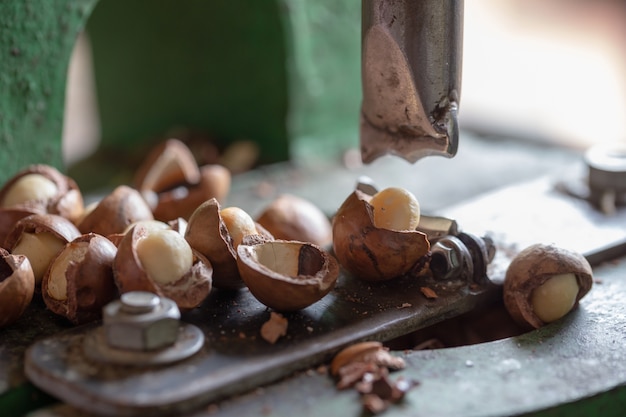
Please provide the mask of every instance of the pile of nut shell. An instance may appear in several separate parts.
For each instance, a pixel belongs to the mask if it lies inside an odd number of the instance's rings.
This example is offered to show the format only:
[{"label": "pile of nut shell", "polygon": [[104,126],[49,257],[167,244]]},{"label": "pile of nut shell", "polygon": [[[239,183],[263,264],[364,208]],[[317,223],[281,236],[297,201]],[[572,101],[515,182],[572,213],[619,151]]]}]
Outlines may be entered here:
[{"label": "pile of nut shell", "polygon": [[[341,267],[351,276],[370,282],[385,281],[407,275],[418,277],[428,272],[430,243],[425,233],[419,232],[420,208],[416,198],[406,189],[390,187],[372,195],[356,190],[349,195],[330,220],[312,203],[292,195],[278,196],[255,220],[242,208],[221,206],[230,192],[231,172],[218,164],[199,166],[189,148],[181,141],[170,139],[159,144],[146,156],[131,185],[120,185],[99,200],[87,206],[75,181],[51,166],[34,164],[17,173],[0,189],[0,327],[13,323],[22,315],[34,296],[41,297],[49,309],[78,325],[100,318],[103,306],[123,293],[137,290],[148,291],[172,299],[183,312],[197,307],[207,298],[213,288],[235,291],[246,286],[262,304],[276,311],[300,310],[320,300],[334,288]],[[591,267],[581,255],[547,245],[538,244],[520,253],[509,267],[504,286],[504,303],[513,318],[528,328],[536,328],[564,317],[592,287]]]},{"label": "pile of nut shell", "polygon": [[120,185],[94,203],[86,205],[75,180],[48,165],[31,165],[17,173],[0,188],[0,327],[14,323],[24,312],[34,298],[41,298],[49,309],[77,325],[100,318],[103,306],[125,292],[137,290],[148,291],[172,299],[183,312],[197,307],[206,299],[213,288],[236,290],[245,286],[264,304],[277,311],[289,311],[301,309],[315,302],[332,290],[339,274],[338,261],[324,249],[331,242],[331,228],[329,219],[310,202],[291,195],[281,196],[266,207],[256,220],[239,207],[220,207],[230,191],[231,172],[222,165],[198,166],[189,148],[181,141],[170,139],[156,146],[138,169],[133,184]]}]

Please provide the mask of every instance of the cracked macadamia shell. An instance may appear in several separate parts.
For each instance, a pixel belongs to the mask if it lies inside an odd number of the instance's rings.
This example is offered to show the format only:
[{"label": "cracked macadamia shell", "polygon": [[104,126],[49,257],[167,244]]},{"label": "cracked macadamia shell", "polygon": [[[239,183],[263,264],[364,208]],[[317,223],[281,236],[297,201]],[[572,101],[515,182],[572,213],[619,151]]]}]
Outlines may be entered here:
[{"label": "cracked macadamia shell", "polygon": [[430,244],[425,234],[415,230],[397,231],[374,227],[372,208],[369,202],[370,196],[360,191],[356,190],[346,199],[335,215],[332,222],[333,232],[333,246],[335,254],[340,264],[352,275],[357,278],[368,281],[383,281],[404,275],[425,261],[430,249]]},{"label": "cracked macadamia shell", "polygon": [[117,187],[97,204],[94,209],[85,216],[78,226],[81,233],[95,233],[106,236],[122,233],[130,224],[143,220],[151,220],[154,218],[150,208],[140,193],[136,189],[123,185]]},{"label": "cracked macadamia shell", "polygon": [[200,179],[200,172],[193,154],[186,144],[179,140],[173,138],[164,141],[153,148],[148,154],[137,170],[133,181],[134,187],[141,192],[147,190],[154,191],[158,193],[172,188],[182,183],[191,184],[196,184]]},{"label": "cracked macadamia shell", "polygon": [[257,218],[257,222],[267,229],[276,239],[291,240],[295,240],[313,243],[321,247],[329,246],[332,242],[332,232],[330,220],[327,217],[319,208],[309,201],[300,197],[288,194],[285,194],[278,197],[267,206]]},{"label": "cracked macadamia shell", "polygon": [[593,278],[591,266],[581,254],[550,245],[540,244],[535,244],[521,251],[511,262],[507,270],[503,287],[503,294],[505,307],[515,321],[527,328],[538,328],[546,325],[534,312],[530,301],[533,290],[539,287],[552,277],[563,274],[573,273],[576,277],[578,292],[572,310],[578,305],[579,300],[589,292],[592,286]]},{"label": "cracked macadamia shell", "polygon": [[[69,220],[59,215],[47,214],[33,214],[19,220],[15,225],[12,231],[7,237],[5,244],[7,249],[14,253],[24,254],[31,257],[29,260],[35,274],[36,286],[35,288],[38,293],[41,287],[41,282],[46,271],[52,261],[65,244],[80,236],[81,234],[74,224]],[[55,250],[49,253],[45,253],[44,248],[52,248],[51,243],[54,243]],[[44,239],[46,243],[41,243]]]},{"label": "cracked macadamia shell", "polygon": [[65,317],[74,324],[86,323],[100,318],[102,309],[105,305],[117,297],[118,293],[113,274],[113,263],[117,250],[114,244],[108,239],[100,235],[91,233],[80,236],[67,244],[51,264],[42,282],[42,297],[47,307],[55,313]]},{"label": "cracked macadamia shell", "polygon": [[311,305],[322,298],[331,291],[334,287],[339,275],[339,267],[335,259],[329,254],[316,245],[309,243],[293,241],[275,240],[262,243],[248,245],[244,243],[239,245],[237,263],[242,278],[254,297],[266,306],[278,311],[296,311]]},{"label": "cracked macadamia shell", "polygon": [[[115,280],[121,293],[133,291],[148,291],[173,300],[181,310],[188,310],[196,307],[201,304],[211,291],[213,269],[210,262],[198,252],[192,249],[193,257],[191,267],[179,278],[167,283],[159,283],[152,279],[145,270],[139,257],[137,249],[138,241],[146,237],[152,229],[139,223],[127,232],[119,243],[113,267]],[[180,239],[184,240],[182,234]]]},{"label": "cracked macadamia shell", "polygon": [[183,184],[177,187],[157,193],[156,195],[157,203],[153,210],[154,217],[160,220],[167,221],[179,217],[187,219],[192,215],[195,209],[208,199],[214,198],[218,201],[224,201],[230,191],[231,177],[231,173],[226,167],[216,164],[205,165],[200,167],[200,178],[198,182],[194,184]]},{"label": "cracked macadamia shell", "polygon": [[35,281],[34,275],[28,259],[22,255],[12,255],[6,250],[0,247],[0,328],[7,326],[15,322],[24,312],[29,305],[34,295]]},{"label": "cracked macadamia shell", "polygon": [[[213,268],[213,283],[216,288],[228,290],[234,290],[244,287],[237,265],[237,253],[234,245],[234,241],[220,213],[222,209],[217,199],[211,198],[200,205],[189,218],[185,234],[185,238],[193,249],[208,259]],[[272,240],[273,236],[257,223],[256,227],[260,239]]]},{"label": "cracked macadamia shell", "polygon": [[83,196],[76,182],[71,178],[63,174],[53,167],[45,164],[32,165],[19,172],[6,182],[0,190],[0,203],[4,201],[6,196],[17,182],[19,182],[22,178],[32,174],[37,174],[50,181],[56,188],[56,194],[42,200],[31,200],[18,205],[22,209],[29,210],[35,213],[41,212],[59,215],[66,218],[74,223],[82,214],[84,207]]}]

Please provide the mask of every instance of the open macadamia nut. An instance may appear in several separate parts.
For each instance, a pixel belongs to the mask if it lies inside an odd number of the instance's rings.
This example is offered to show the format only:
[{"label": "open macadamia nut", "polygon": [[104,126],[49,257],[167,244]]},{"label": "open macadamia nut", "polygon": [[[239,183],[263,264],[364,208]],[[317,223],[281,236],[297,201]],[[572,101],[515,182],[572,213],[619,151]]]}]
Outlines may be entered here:
[{"label": "open macadamia nut", "polygon": [[81,215],[84,209],[83,197],[75,181],[59,172],[56,168],[48,165],[39,164],[30,166],[14,175],[0,190],[0,208],[19,208],[31,210],[35,213],[39,212],[59,215],[75,222]]},{"label": "open macadamia nut", "polygon": [[118,293],[113,274],[113,263],[117,250],[114,244],[108,239],[100,235],[91,233],[82,235],[65,245],[50,265],[42,281],[42,297],[47,307],[56,314],[63,316],[75,324],[80,324],[95,320],[101,317],[102,308],[116,297]]},{"label": "open macadamia nut", "polygon": [[330,220],[319,208],[309,201],[297,196],[289,194],[285,194],[280,196],[268,205],[257,218],[257,222],[267,229],[276,239],[291,240],[295,240],[312,243],[322,247],[328,246],[332,244],[332,232]]},{"label": "open macadamia nut", "polygon": [[158,193],[172,188],[181,184],[197,184],[200,179],[200,171],[196,161],[191,151],[184,143],[177,139],[169,139],[164,141],[150,151],[145,159],[136,172],[134,180],[134,186],[141,192],[148,190]]},{"label": "open macadamia nut", "polygon": [[142,220],[150,220],[154,219],[151,209],[141,195],[136,189],[123,185],[116,187],[116,188],[99,202],[95,206],[83,219],[78,226],[79,230],[83,233],[95,233],[103,236],[107,236],[123,232],[130,224]]},{"label": "open macadamia nut", "polygon": [[538,328],[553,321],[560,319],[576,307],[580,299],[589,292],[592,286],[593,278],[591,267],[586,259],[580,254],[550,245],[540,244],[535,244],[521,251],[512,261],[507,270],[503,287],[504,305],[515,321],[527,328]]},{"label": "open macadamia nut", "polygon": [[[418,273],[426,266],[430,248],[430,244],[425,234],[415,229],[419,220],[419,207],[403,191],[394,196],[394,191],[380,191],[386,193],[381,197],[371,196],[356,189],[343,203],[334,217],[332,223],[334,252],[340,264],[354,277],[368,281],[385,281],[412,272]],[[384,206],[386,201],[392,201],[390,206]],[[371,200],[380,205],[372,205]],[[405,202],[410,207],[404,207]],[[390,215],[392,219],[385,219]]]},{"label": "open macadamia nut", "polygon": [[35,280],[33,272],[29,262],[26,256],[10,254],[7,250],[0,248],[0,328],[7,326],[15,322],[24,312],[30,303],[33,297],[35,285]]},{"label": "open macadamia nut", "polygon": [[153,211],[154,217],[160,220],[168,221],[178,217],[188,219],[197,207],[207,200],[213,198],[220,202],[224,201],[229,192],[231,183],[231,172],[225,167],[218,164],[211,164],[200,167],[200,178],[198,182],[193,184],[184,183],[170,189],[155,193],[153,198],[155,201]]},{"label": "open macadamia nut", "polygon": [[188,243],[180,233],[170,228],[161,228],[142,223],[138,223],[124,235],[119,244],[113,267],[115,280],[119,289],[123,293],[134,291],[148,291],[172,299],[181,310],[189,310],[201,304],[211,291],[213,270],[211,264],[204,256],[193,250]]},{"label": "open macadamia nut", "polygon": [[199,205],[189,219],[186,231],[185,238],[193,249],[199,252],[208,259],[213,267],[213,283],[216,288],[227,289],[237,289],[243,287],[244,283],[241,279],[237,265],[237,247],[245,236],[256,235],[261,240],[274,238],[261,226],[256,224],[250,216],[242,209],[235,207],[229,207],[222,209],[217,199],[213,198]]},{"label": "open macadamia nut", "polygon": [[293,241],[276,240],[248,245],[244,243],[239,245],[237,262],[241,277],[254,297],[266,306],[278,311],[295,311],[306,307],[318,301],[334,288],[339,274],[339,267],[336,260],[329,254],[315,244]]},{"label": "open macadamia nut", "polygon": [[67,243],[75,239],[81,234],[74,224],[67,219],[58,215],[48,214],[33,214],[19,220],[7,238],[5,244],[10,253],[23,255],[28,258],[35,276],[36,290],[40,289],[41,282],[50,264]]}]

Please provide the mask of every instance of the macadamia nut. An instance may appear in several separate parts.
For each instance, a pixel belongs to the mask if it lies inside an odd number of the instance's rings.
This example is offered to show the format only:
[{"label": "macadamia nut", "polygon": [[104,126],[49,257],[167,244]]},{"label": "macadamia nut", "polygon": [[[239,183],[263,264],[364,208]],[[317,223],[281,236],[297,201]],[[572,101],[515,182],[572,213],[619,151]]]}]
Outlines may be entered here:
[{"label": "macadamia nut", "polygon": [[532,291],[530,301],[534,312],[543,322],[548,323],[559,319],[567,314],[574,307],[579,290],[579,288],[575,274],[571,273],[554,275],[541,285]]},{"label": "macadamia nut", "polygon": [[191,267],[193,263],[193,254],[190,246],[181,234],[173,230],[153,229],[144,237],[138,240],[137,245],[137,254],[143,267],[147,274],[151,279],[159,284],[165,284],[174,282],[182,277]]},{"label": "macadamia nut", "polygon": [[33,233],[26,232],[21,235],[19,240],[12,250],[12,254],[20,254],[26,256],[29,260],[32,267],[37,285],[41,283],[43,277],[52,261],[55,257],[65,246],[66,242],[53,234],[49,232]]},{"label": "macadamia nut", "polygon": [[40,174],[33,173],[22,176],[15,182],[7,192],[2,202],[2,207],[9,207],[21,204],[30,201],[45,201],[56,196],[58,192],[57,185],[51,180]]},{"label": "macadamia nut", "polygon": [[373,209],[373,222],[376,227],[399,231],[410,230],[415,230],[419,222],[420,214],[420,207],[418,201],[412,193],[405,189],[397,187],[391,187],[380,191],[373,196],[370,202]]},{"label": "macadamia nut", "polygon": [[235,251],[245,236],[258,234],[255,222],[248,213],[237,207],[228,207],[220,210],[220,215],[230,234],[233,240],[233,245]]},{"label": "macadamia nut", "polygon": [[54,299],[60,301],[65,301],[67,298],[67,278],[65,272],[69,268],[71,263],[80,263],[84,258],[88,250],[88,246],[77,246],[73,252],[69,252],[65,254],[61,253],[51,266],[49,277],[47,284],[47,294]]},{"label": "macadamia nut", "polygon": [[565,316],[577,306],[579,301],[591,290],[593,281],[592,269],[589,263],[582,254],[551,245],[541,244],[535,244],[524,249],[513,258],[507,270],[503,286],[503,298],[505,307],[515,321],[523,327],[532,328],[539,328],[548,323],[553,322]]}]

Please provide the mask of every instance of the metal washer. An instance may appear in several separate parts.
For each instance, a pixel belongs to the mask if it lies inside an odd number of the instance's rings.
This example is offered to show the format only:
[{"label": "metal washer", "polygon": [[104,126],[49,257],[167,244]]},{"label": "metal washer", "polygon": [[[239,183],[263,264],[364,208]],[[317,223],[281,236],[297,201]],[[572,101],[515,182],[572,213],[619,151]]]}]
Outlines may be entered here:
[{"label": "metal washer", "polygon": [[87,334],[84,339],[83,348],[85,354],[88,358],[98,362],[119,365],[145,366],[170,364],[190,357],[199,351],[204,346],[204,333],[197,327],[190,324],[181,324],[177,341],[171,346],[156,350],[150,351],[131,350],[112,347],[108,344],[104,333],[104,329],[100,327]]}]

